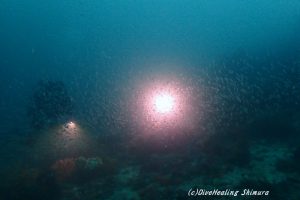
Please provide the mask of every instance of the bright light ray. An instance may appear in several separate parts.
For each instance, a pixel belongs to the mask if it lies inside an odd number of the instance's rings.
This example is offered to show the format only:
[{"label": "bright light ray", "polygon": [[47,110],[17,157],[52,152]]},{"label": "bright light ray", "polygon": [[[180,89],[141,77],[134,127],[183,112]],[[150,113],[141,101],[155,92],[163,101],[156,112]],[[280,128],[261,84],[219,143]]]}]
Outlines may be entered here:
[{"label": "bright light ray", "polygon": [[175,134],[184,133],[193,128],[195,119],[194,114],[198,112],[192,101],[192,93],[190,87],[181,82],[177,79],[172,79],[174,80],[160,78],[145,84],[141,84],[134,99],[132,99],[133,104],[132,111],[133,121],[139,128],[138,130],[146,135],[154,135],[161,136],[164,134]]},{"label": "bright light ray", "polygon": [[164,114],[171,112],[172,112],[173,109],[175,105],[175,101],[173,96],[167,93],[163,93],[156,95],[154,98],[154,105],[155,111],[159,113]]}]

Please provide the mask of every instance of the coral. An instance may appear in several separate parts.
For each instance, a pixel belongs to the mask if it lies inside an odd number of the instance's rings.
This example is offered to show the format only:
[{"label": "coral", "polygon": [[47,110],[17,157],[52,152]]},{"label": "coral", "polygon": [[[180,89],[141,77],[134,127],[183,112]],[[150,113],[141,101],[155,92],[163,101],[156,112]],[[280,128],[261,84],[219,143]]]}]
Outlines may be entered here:
[{"label": "coral", "polygon": [[76,169],[76,164],[75,159],[71,158],[67,158],[65,159],[59,160],[54,163],[51,168],[51,169],[55,171],[57,179],[61,181],[66,179],[72,176]]},{"label": "coral", "polygon": [[103,165],[103,162],[101,158],[96,157],[94,158],[89,158],[86,160],[85,169],[92,170],[94,170],[98,168]]},{"label": "coral", "polygon": [[261,144],[257,144],[252,146],[251,151],[251,156],[252,158],[248,168],[244,168],[236,167],[232,170],[227,173],[221,178],[215,181],[222,185],[228,185],[237,186],[245,180],[257,182],[264,182],[270,184],[277,184],[287,180],[288,176],[287,174],[281,172],[276,169],[278,162],[282,160],[290,159],[292,155],[292,150],[284,146],[274,145],[268,146]]},{"label": "coral", "polygon": [[76,158],[67,158],[59,160],[56,161],[50,168],[54,171],[58,181],[72,180],[77,179],[91,177],[90,174],[95,174],[100,173],[104,164],[102,159],[98,157],[88,158],[83,157],[80,157]]},{"label": "coral", "polygon": [[141,199],[138,193],[130,188],[124,188],[120,190],[115,190],[115,192],[107,199],[112,200],[139,200]]},{"label": "coral", "polygon": [[139,167],[136,167],[133,166],[124,168],[118,173],[117,178],[118,182],[125,184],[129,183],[137,179],[139,175],[140,171]]}]

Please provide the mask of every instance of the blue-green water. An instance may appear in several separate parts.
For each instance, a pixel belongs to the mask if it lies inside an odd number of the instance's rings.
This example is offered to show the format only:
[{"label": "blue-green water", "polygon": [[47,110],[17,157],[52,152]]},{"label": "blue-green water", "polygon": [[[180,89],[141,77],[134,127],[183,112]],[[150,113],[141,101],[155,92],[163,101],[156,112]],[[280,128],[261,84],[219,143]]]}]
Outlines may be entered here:
[{"label": "blue-green water", "polygon": [[[169,199],[299,199],[300,177],[299,173],[300,141],[300,2],[296,0],[284,1],[259,0],[249,1],[168,0],[156,1],[145,0],[137,1],[130,0],[98,1],[69,0],[37,1],[1,0],[0,8],[0,199],[42,199],[83,200],[106,199],[110,200]],[[265,191],[258,197],[254,191]],[[237,197],[232,194],[238,190]]]}]

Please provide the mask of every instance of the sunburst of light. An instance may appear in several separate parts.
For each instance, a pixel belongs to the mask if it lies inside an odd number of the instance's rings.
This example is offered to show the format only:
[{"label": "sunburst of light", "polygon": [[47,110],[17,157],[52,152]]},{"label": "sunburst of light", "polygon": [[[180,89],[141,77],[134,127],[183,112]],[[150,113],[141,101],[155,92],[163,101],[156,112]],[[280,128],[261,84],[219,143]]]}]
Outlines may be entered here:
[{"label": "sunburst of light", "polygon": [[155,96],[154,99],[154,107],[157,112],[163,114],[171,113],[174,108],[176,106],[174,101],[175,101],[173,96],[166,92],[162,92],[162,93]]},{"label": "sunburst of light", "polygon": [[171,79],[173,80],[167,79],[160,79],[140,85],[132,102],[133,106],[132,107],[131,113],[133,117],[134,129],[139,132],[150,135],[174,134],[187,132],[197,126],[196,120],[199,106],[195,104],[192,89],[187,85],[177,79]]}]

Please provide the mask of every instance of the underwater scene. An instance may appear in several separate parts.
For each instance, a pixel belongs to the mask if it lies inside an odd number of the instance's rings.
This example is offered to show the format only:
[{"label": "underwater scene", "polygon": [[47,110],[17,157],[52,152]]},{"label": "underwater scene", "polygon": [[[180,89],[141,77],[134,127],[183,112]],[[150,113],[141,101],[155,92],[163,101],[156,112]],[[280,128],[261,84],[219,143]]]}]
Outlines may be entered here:
[{"label": "underwater scene", "polygon": [[300,200],[300,0],[88,0],[0,0],[0,200],[127,200],[242,199]]}]

